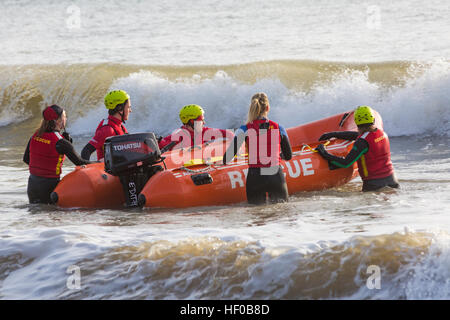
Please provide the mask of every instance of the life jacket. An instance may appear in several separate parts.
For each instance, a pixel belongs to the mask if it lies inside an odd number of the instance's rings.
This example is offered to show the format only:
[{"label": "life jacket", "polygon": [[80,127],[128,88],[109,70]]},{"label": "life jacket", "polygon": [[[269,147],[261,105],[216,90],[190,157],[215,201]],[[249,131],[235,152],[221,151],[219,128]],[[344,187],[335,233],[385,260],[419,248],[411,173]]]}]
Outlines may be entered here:
[{"label": "life jacket", "polygon": [[105,139],[112,135],[110,133],[106,134],[106,132],[103,132],[99,129],[106,127],[110,127],[114,131],[115,135],[119,135],[128,134],[127,128],[123,125],[122,121],[110,115],[107,119],[103,119],[99,124],[96,130],[95,137],[89,142],[96,148],[97,154],[97,160],[103,159],[104,155],[104,143]]},{"label": "life jacket", "polygon": [[281,160],[280,153],[280,144],[281,138],[279,126],[277,123],[267,119],[257,119],[247,124],[246,139],[246,145],[248,152],[249,168],[255,167],[257,168],[278,166]]},{"label": "life jacket", "polygon": [[56,143],[63,138],[59,132],[55,131],[53,132],[45,132],[41,137],[37,136],[37,131],[32,137],[30,143],[30,156],[29,169],[30,173],[36,176],[50,178],[59,178],[61,173],[61,169],[65,158],[65,154],[59,154],[56,149]]},{"label": "life jacket", "polygon": [[126,128],[121,121],[113,116],[108,116],[108,118],[107,119],[103,119],[99,124],[96,130],[97,131],[101,128],[107,126],[111,127],[114,131],[116,135],[119,135],[128,134],[128,132]]},{"label": "life jacket", "polygon": [[389,140],[387,134],[378,128],[376,131],[364,133],[357,138],[360,138],[366,140],[369,146],[368,152],[362,155],[358,161],[358,168],[360,176],[364,180],[369,180],[383,178],[390,176],[394,172],[391,160]]}]

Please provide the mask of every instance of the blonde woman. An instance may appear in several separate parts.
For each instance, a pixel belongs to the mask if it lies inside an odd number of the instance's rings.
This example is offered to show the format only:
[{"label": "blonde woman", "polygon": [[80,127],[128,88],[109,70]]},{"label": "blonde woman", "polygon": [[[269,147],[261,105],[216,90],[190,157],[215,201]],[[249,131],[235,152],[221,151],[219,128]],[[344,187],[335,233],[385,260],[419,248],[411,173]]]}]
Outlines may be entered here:
[{"label": "blonde woman", "polygon": [[231,161],[244,141],[245,141],[248,153],[249,168],[246,183],[246,191],[247,199],[250,204],[262,204],[266,203],[267,197],[267,193],[271,202],[282,202],[288,200],[288,190],[283,171],[280,166],[281,154],[286,161],[292,159],[292,150],[286,130],[279,124],[268,119],[268,114],[270,110],[269,100],[265,93],[257,93],[252,97],[249,109],[247,123],[239,128],[236,132],[234,139],[232,143],[224,155],[223,160],[224,164]]}]

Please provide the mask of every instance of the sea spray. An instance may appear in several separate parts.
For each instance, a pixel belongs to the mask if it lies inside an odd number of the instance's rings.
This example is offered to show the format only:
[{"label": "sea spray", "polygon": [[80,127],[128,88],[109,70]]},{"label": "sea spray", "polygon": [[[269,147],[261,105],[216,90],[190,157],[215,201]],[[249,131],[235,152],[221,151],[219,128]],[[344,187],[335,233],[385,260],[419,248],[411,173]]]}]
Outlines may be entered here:
[{"label": "sea spray", "polygon": [[[385,130],[391,136],[414,135],[448,135],[450,129],[449,94],[447,89],[450,81],[450,62],[442,59],[427,63],[348,64],[329,62],[301,61],[276,61],[233,66],[185,67],[135,66],[102,64],[94,65],[0,67],[3,71],[0,77],[0,124],[4,126],[30,121],[36,124],[41,119],[41,111],[47,104],[58,103],[67,109],[69,118],[68,127],[74,135],[92,135],[100,120],[107,116],[102,100],[108,90],[120,88],[126,90],[131,97],[133,111],[127,124],[131,132],[153,131],[159,134],[168,134],[179,126],[178,111],[184,104],[198,103],[205,109],[207,125],[222,128],[238,128],[245,119],[250,97],[256,92],[262,91],[268,93],[271,106],[271,118],[287,127],[298,125],[352,109],[361,104],[370,105],[382,114]],[[309,68],[315,71],[316,79],[312,82],[302,74]],[[382,81],[379,75],[386,75]]]}]

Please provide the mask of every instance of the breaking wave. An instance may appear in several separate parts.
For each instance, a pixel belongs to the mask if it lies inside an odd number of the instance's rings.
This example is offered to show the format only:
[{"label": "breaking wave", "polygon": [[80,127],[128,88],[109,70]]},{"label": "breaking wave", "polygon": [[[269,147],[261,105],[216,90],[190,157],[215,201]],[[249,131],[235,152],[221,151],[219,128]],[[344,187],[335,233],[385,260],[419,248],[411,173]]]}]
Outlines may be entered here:
[{"label": "breaking wave", "polygon": [[200,104],[205,108],[207,125],[225,128],[236,128],[245,120],[250,98],[255,92],[264,91],[269,95],[271,106],[271,118],[287,127],[298,125],[352,109],[361,104],[371,105],[382,115],[386,131],[392,136],[413,135],[449,135],[450,131],[450,61],[440,60],[428,63],[410,62],[390,62],[367,64],[356,64],[316,61],[287,61],[250,62],[242,65],[214,66],[147,66],[111,64],[0,66],[0,127],[40,121],[43,106],[55,103],[65,107],[69,117],[68,127],[74,135],[92,134],[98,123],[106,114],[102,101],[106,91],[118,88],[126,90],[131,96],[133,111],[127,124],[131,132],[153,131],[160,134],[166,134],[179,126],[178,113],[181,106],[192,103]]}]

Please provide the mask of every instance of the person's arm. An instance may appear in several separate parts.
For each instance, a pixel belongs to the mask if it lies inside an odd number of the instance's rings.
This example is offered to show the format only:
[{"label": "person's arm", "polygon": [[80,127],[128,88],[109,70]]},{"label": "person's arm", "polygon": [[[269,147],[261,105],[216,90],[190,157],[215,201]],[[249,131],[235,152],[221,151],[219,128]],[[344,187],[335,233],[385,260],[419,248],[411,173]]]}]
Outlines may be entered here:
[{"label": "person's arm", "polygon": [[93,163],[95,163],[95,161],[89,161],[81,158],[79,154],[75,151],[73,146],[68,140],[64,139],[60,139],[55,145],[56,149],[59,154],[64,154],[76,165],[83,165]]},{"label": "person's arm", "polygon": [[172,135],[169,135],[161,139],[158,143],[160,150],[167,146],[168,145],[172,142],[172,138],[171,140]]},{"label": "person's arm", "polygon": [[71,143],[73,143],[73,140],[69,133],[67,131],[63,131],[65,132],[62,132],[62,136]]},{"label": "person's arm", "polygon": [[337,132],[328,132],[321,135],[318,140],[320,141],[327,140],[331,138],[335,138],[345,140],[352,140],[350,141],[356,140],[359,135],[360,134],[356,131],[339,131]]},{"label": "person's arm", "polygon": [[245,139],[247,127],[244,125],[245,126],[241,126],[238,130],[237,129],[235,135],[231,143],[226,151],[223,156],[223,163],[225,164],[231,161],[237,153],[242,144],[245,140]]},{"label": "person's arm", "polygon": [[281,136],[280,145],[282,155],[282,159],[286,160],[288,161],[292,159],[292,149],[290,143],[289,138],[285,129],[285,128],[280,125],[279,127],[280,131],[280,138]]},{"label": "person's arm", "polygon": [[87,143],[84,147],[81,152],[81,158],[86,160],[90,160],[90,157],[93,152],[97,150],[96,149],[91,143]]},{"label": "person's arm", "polygon": [[167,145],[160,149],[160,151],[161,155],[170,150],[177,144],[175,141],[170,142],[168,145]]},{"label": "person's arm", "polygon": [[25,151],[23,157],[23,161],[28,165],[29,165],[30,159],[30,147],[31,137],[30,140],[29,140]]},{"label": "person's arm", "polygon": [[356,140],[352,149],[347,155],[346,157],[340,157],[329,154],[325,149],[324,144],[319,144],[316,149],[320,155],[324,158],[329,161],[334,165],[340,168],[347,168],[354,164],[362,155],[368,151],[369,146],[366,140],[360,138],[360,139]]},{"label": "person's arm", "polygon": [[[98,128],[94,136],[88,143],[93,146],[96,150],[103,150],[103,146],[105,141],[107,137],[115,136],[116,134],[113,128],[110,126],[105,125],[105,126]],[[87,156],[87,151],[85,151],[85,156]],[[85,157],[82,158],[86,159]]]},{"label": "person's arm", "polygon": [[[172,150],[177,146],[192,146],[191,140],[192,140],[191,134],[188,130],[183,127],[181,127],[173,132],[169,135],[161,139],[161,140],[158,145],[159,145],[160,150],[165,148],[166,146],[166,151]],[[171,146],[169,148],[169,145],[173,145]]]}]

